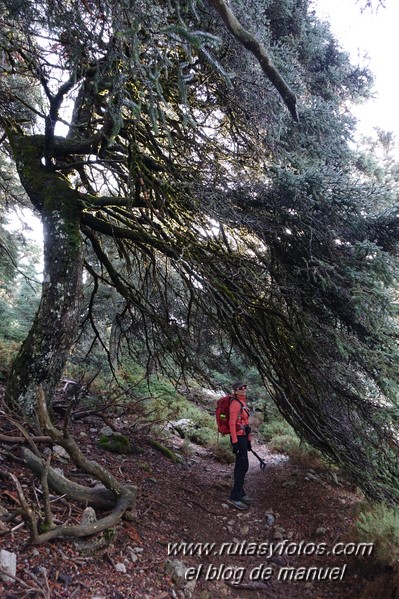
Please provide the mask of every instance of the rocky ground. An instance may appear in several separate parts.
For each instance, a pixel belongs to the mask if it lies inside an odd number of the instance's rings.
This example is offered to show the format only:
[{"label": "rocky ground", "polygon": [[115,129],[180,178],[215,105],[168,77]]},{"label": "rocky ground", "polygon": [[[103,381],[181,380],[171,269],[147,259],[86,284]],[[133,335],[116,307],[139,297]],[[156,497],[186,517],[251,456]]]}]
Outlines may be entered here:
[{"label": "rocky ground", "polygon": [[[83,553],[70,541],[54,541],[38,546],[29,545],[26,527],[20,519],[6,525],[0,537],[0,548],[15,554],[17,561],[16,579],[0,583],[0,596],[6,599],[27,597],[97,599],[237,598],[314,599],[361,599],[377,573],[373,555],[355,556],[355,552],[364,551],[352,543],[350,532],[360,497],[349,483],[325,470],[291,463],[286,457],[269,453],[266,446],[255,445],[256,450],[265,459],[267,466],[263,471],[253,454],[245,490],[254,500],[247,512],[239,512],[226,504],[232,479],[232,466],[217,462],[206,449],[193,445],[188,447],[176,436],[165,443],[183,455],[183,463],[176,463],[153,448],[145,438],[138,440],[145,452],[139,455],[118,455],[99,449],[98,442],[101,421],[92,420],[75,424],[74,433],[86,455],[104,465],[122,481],[138,486],[137,502],[132,521],[119,523],[113,543],[93,555]],[[0,469],[11,468],[34,506],[40,504],[40,483],[21,463],[12,459],[21,452],[18,444],[0,443]],[[65,498],[53,496],[52,507],[57,522],[78,523],[84,506],[71,505]],[[11,482],[0,477],[0,505],[11,511],[18,507],[18,500]],[[69,460],[53,455],[53,463],[76,479],[80,474]],[[380,598],[396,597],[390,594]]]}]

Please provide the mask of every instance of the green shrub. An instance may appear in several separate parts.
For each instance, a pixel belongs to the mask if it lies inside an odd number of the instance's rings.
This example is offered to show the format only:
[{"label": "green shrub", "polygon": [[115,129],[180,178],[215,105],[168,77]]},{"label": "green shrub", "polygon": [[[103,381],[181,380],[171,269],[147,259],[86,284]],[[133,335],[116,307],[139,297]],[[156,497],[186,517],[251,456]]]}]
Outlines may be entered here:
[{"label": "green shrub", "polygon": [[300,446],[301,441],[291,426],[284,420],[280,417],[277,417],[270,421],[263,423],[259,428],[259,434],[262,440],[267,442],[270,450],[275,452],[289,454],[294,451],[297,452]]},{"label": "green shrub", "polygon": [[215,431],[205,427],[201,427],[190,432],[189,438],[192,442],[202,446],[209,447],[215,440]]},{"label": "green shrub", "polygon": [[300,444],[300,439],[296,435],[286,434],[280,434],[275,436],[268,442],[268,448],[272,451],[289,454],[290,452],[298,449]]},{"label": "green shrub", "polygon": [[277,418],[269,422],[266,422],[261,425],[259,429],[259,433],[266,442],[270,442],[273,438],[278,437],[288,437],[297,438],[296,434],[293,428],[284,420]]},{"label": "green shrub", "polygon": [[8,372],[11,368],[12,364],[16,357],[20,347],[20,343],[12,340],[8,340],[0,337],[0,381],[6,378]]},{"label": "green shrub", "polygon": [[392,565],[398,562],[399,556],[399,509],[388,506],[382,503],[373,504],[365,506],[359,515],[355,524],[355,531],[356,539],[360,542],[374,543],[374,557],[384,565]]},{"label": "green shrub", "polygon": [[223,437],[216,441],[214,439],[209,446],[213,456],[217,461],[224,463],[230,464],[235,461],[235,456],[232,452],[232,450],[229,437]]},{"label": "green shrub", "polygon": [[192,421],[194,426],[193,429],[188,430],[186,437],[192,442],[202,446],[209,447],[217,438],[217,433],[215,417],[204,410],[199,408],[182,396],[177,396],[173,404],[177,411],[176,417],[180,419],[188,419]]},{"label": "green shrub", "polygon": [[300,442],[298,445],[295,443],[285,451],[289,457],[291,463],[299,466],[310,468],[319,468],[331,470],[334,470],[334,465],[317,449],[304,442]]},{"label": "green shrub", "polygon": [[288,455],[292,463],[307,467],[320,467],[324,468],[330,466],[327,461],[319,451],[300,439],[297,435],[292,427],[285,421],[276,417],[273,421],[265,423],[261,426],[259,431],[261,438],[268,442],[268,448],[273,452],[282,453]]}]

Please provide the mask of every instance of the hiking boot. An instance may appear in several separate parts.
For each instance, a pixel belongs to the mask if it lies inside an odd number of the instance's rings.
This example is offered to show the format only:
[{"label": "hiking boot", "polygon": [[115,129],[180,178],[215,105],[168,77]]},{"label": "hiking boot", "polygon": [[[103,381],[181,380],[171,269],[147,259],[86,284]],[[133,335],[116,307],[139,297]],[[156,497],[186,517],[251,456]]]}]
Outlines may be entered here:
[{"label": "hiking boot", "polygon": [[229,499],[227,502],[228,504],[233,506],[234,507],[239,510],[244,510],[248,509],[248,506],[244,503],[242,501]]},{"label": "hiking boot", "polygon": [[253,502],[253,500],[249,497],[247,495],[243,495],[245,496],[241,497],[240,502],[241,502],[247,505],[251,505]]}]

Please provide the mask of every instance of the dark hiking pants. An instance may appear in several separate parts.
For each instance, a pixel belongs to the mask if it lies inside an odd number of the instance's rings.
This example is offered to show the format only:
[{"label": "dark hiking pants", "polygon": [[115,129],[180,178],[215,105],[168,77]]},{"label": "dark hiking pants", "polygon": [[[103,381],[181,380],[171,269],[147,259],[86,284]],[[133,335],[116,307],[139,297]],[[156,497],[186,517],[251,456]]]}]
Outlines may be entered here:
[{"label": "dark hiking pants", "polygon": [[248,452],[248,446],[247,435],[238,435],[237,438],[239,446],[239,450],[236,456],[236,460],[234,470],[234,484],[230,495],[230,499],[236,501],[245,496],[244,486],[244,479],[249,467]]}]

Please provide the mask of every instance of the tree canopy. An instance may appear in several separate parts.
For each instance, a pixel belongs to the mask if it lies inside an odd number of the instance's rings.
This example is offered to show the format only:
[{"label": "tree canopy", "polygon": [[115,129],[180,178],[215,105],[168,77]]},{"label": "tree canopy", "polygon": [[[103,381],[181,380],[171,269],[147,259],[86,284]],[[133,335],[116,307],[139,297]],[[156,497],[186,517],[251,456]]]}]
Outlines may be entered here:
[{"label": "tree canopy", "polygon": [[197,360],[198,349],[208,346],[209,363],[236,348],[257,368],[281,412],[301,436],[343,465],[370,496],[397,502],[399,495],[397,457],[397,400],[398,362],[396,290],[398,220],[391,194],[375,176],[366,176],[358,154],[351,147],[355,123],[349,105],[370,95],[372,75],[360,65],[352,65],[325,23],[319,22],[309,0],[191,1],[108,0],[5,0],[0,15],[0,117],[4,165],[14,164],[27,197],[43,221],[45,268],[41,303],[32,328],[19,352],[7,388],[7,400],[16,409],[33,410],[36,385],[42,385],[49,403],[76,336],[81,313],[82,272],[92,279],[92,294],[86,318],[97,335],[94,307],[99,286],[109,285],[121,297],[114,323],[129,322],[129,347],[138,347],[148,361],[175,372],[204,374],[205,366]]}]

